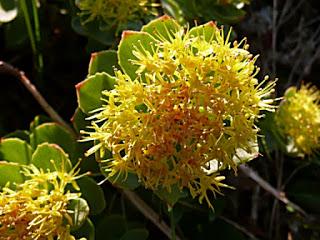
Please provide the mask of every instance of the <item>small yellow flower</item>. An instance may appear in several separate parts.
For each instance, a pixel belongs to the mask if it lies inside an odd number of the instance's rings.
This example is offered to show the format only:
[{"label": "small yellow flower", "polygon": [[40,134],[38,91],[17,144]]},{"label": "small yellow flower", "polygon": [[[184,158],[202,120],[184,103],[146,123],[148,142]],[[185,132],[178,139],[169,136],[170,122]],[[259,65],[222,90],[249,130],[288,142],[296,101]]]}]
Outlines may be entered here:
[{"label": "small yellow flower", "polygon": [[290,146],[291,144],[296,152],[304,154],[313,154],[320,146],[320,111],[319,104],[320,96],[319,91],[316,87],[308,85],[302,85],[299,90],[295,87],[290,87],[286,92],[283,100],[276,114],[276,122],[279,127],[280,132],[284,137],[288,139]]},{"label": "small yellow flower", "polygon": [[[200,203],[204,198],[212,208],[208,195],[209,191],[214,194],[219,191],[220,186],[226,186],[221,181],[225,178],[219,175],[219,170],[229,168],[236,169],[240,161],[237,154],[239,148],[250,153],[256,140],[258,129],[254,122],[260,117],[259,110],[273,110],[272,99],[262,99],[273,91],[274,81],[262,87],[266,80],[259,84],[255,77],[259,70],[255,65],[256,58],[247,51],[248,46],[245,42],[230,44],[229,37],[225,38],[223,31],[211,23],[200,27],[200,35],[194,34],[194,30],[186,31],[178,25],[176,31],[167,30],[165,36],[155,31],[156,45],[151,52],[141,44],[134,45],[132,64],[138,66],[136,73],[141,77],[133,79],[120,71],[115,72],[117,80],[114,90],[103,92],[105,104],[91,116],[93,132],[85,132],[87,140],[95,140],[98,144],[88,151],[88,154],[107,149],[112,152],[112,158],[104,160],[109,164],[106,170],[111,178],[132,172],[136,174],[145,187],[154,190],[165,187],[169,192],[173,185],[188,189],[193,197],[199,197]],[[204,28],[210,28],[209,34],[204,33]]]},{"label": "small yellow flower", "polygon": [[32,165],[28,166],[22,166],[22,172],[28,180],[23,183],[16,185],[16,189],[12,189],[7,186],[2,189],[0,193],[0,239],[11,240],[21,239],[30,240],[45,239],[76,240],[70,233],[70,228],[73,224],[71,216],[71,212],[67,208],[70,201],[80,198],[80,193],[72,193],[66,189],[67,185],[71,184],[75,189],[80,190],[76,183],[78,171],[72,170],[68,173],[60,171],[50,172],[45,172],[41,169],[39,169]]},{"label": "small yellow flower", "polygon": [[129,21],[141,20],[142,17],[153,15],[158,15],[154,8],[158,6],[153,0],[116,0],[78,0],[77,3],[78,8],[81,10],[80,16],[84,17],[86,19],[83,23],[87,23],[96,19],[102,20],[102,21],[110,26],[107,27],[111,27],[120,25],[125,24]]}]

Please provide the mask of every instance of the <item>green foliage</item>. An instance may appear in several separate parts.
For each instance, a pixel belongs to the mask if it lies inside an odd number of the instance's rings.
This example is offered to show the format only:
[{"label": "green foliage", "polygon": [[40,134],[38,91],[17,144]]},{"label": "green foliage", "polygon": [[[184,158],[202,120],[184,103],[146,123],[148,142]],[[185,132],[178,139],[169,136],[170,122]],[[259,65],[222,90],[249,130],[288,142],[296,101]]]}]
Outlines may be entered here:
[{"label": "green foliage", "polygon": [[95,180],[89,177],[81,177],[77,182],[79,186],[82,193],[82,197],[86,200],[89,206],[90,210],[90,215],[97,215],[101,213],[104,209],[106,206],[106,202],[105,200],[103,191],[99,185],[98,186]]},{"label": "green foliage", "polygon": [[[31,146],[26,142],[17,138],[8,138],[2,140],[0,146],[0,157],[1,161],[5,161],[14,163],[25,164],[29,164],[31,160],[32,150]],[[12,183],[17,182],[15,183],[20,183],[24,181],[24,177],[20,172],[20,166],[15,166],[5,165],[0,163],[0,187],[4,187],[8,182]]]},{"label": "green foliage", "polygon": [[155,40],[148,34],[144,32],[125,31],[122,36],[121,43],[120,41],[118,52],[119,64],[124,72],[132,78],[130,79],[134,79],[138,76],[136,72],[139,67],[133,64],[132,65],[132,60],[138,59],[134,56],[133,51],[137,48],[142,50],[151,51],[156,47],[155,44]]},{"label": "green foliage", "polygon": [[74,136],[71,135],[67,130],[55,123],[44,123],[40,125],[36,127],[35,127],[30,135],[30,143],[33,148],[36,148],[39,144],[47,142],[48,143],[54,143],[60,146],[68,154],[70,158],[74,165],[77,161],[77,155],[78,157],[77,151],[78,145]]},{"label": "green foliage", "polygon": [[119,68],[118,63],[117,52],[112,50],[106,50],[108,51],[104,51],[93,53],[91,56],[90,62],[89,64],[89,68],[88,72],[89,76],[99,72],[104,72],[112,76],[114,75],[114,70],[115,68]]},{"label": "green foliage", "polygon": [[106,89],[111,90],[113,87],[115,81],[113,77],[106,73],[103,72],[99,73],[99,72],[95,74],[90,76],[84,81],[76,85],[79,108],[85,113],[88,114],[93,110],[97,109],[98,107],[102,105],[102,99],[101,101],[102,94],[102,90]]},{"label": "green foliage", "polygon": [[30,163],[34,165],[40,169],[42,169],[45,171],[49,170],[50,171],[60,170],[65,171],[69,171],[71,168],[71,163],[68,157],[62,149],[62,148],[55,144],[52,144],[45,143],[38,145],[34,152]]}]

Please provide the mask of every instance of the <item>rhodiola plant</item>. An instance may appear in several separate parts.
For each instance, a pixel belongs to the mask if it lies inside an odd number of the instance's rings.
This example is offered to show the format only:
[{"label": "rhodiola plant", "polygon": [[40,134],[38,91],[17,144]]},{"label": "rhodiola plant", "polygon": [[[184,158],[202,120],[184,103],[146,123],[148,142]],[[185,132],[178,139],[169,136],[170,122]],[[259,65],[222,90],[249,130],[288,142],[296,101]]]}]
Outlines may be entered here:
[{"label": "rhodiola plant", "polygon": [[32,123],[29,131],[18,131],[10,134],[1,140],[0,149],[0,226],[0,236],[6,239],[77,239],[84,237],[89,240],[95,239],[94,226],[89,218],[102,212],[105,206],[105,199],[101,189],[92,178],[88,176],[90,172],[84,172],[78,167],[82,165],[77,152],[81,150],[74,136],[58,124],[50,122],[43,122],[42,117],[36,117]]},{"label": "rhodiola plant", "polygon": [[236,172],[237,166],[257,156],[257,129],[256,122],[261,115],[260,110],[274,111],[273,99],[268,97],[273,91],[275,83],[266,78],[259,83],[256,77],[259,70],[255,64],[256,58],[250,53],[245,39],[239,42],[229,43],[230,32],[226,33],[212,22],[186,30],[170,17],[164,16],[144,25],[140,32],[124,31],[117,52],[107,51],[93,54],[89,68],[89,77],[77,85],[78,100],[80,109],[89,116],[91,123],[87,130],[83,130],[84,141],[93,141],[95,145],[87,151],[87,155],[95,154],[103,172],[109,181],[120,185],[128,181],[136,187],[141,184],[146,188],[154,191],[171,204],[178,200],[184,189],[188,189],[193,198],[198,197],[200,204],[204,199],[211,208],[211,196],[221,192],[221,187],[228,187],[222,182],[225,178],[220,172],[225,169],[232,169]]}]

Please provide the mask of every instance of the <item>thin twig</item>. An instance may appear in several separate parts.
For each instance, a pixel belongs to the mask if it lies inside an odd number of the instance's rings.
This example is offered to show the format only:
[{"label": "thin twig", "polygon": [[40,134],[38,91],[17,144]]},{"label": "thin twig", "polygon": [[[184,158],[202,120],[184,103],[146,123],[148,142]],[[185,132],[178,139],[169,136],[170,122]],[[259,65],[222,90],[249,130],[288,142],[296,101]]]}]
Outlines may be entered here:
[{"label": "thin twig", "polygon": [[304,210],[294,203],[289,200],[286,196],[284,192],[280,191],[279,191],[272,186],[266,181],[257,174],[254,170],[249,167],[245,165],[240,165],[239,167],[242,172],[257,183],[258,184],[264,189],[271,194],[280,201],[289,206],[293,209],[305,216],[306,218],[307,214]]},{"label": "thin twig", "polygon": [[276,74],[276,69],[277,51],[276,47],[277,39],[277,19],[278,13],[277,6],[278,4],[277,0],[273,0],[272,20],[272,76],[274,77]]},{"label": "thin twig", "polygon": [[[128,198],[133,205],[147,218],[157,226],[170,240],[172,235],[170,227],[162,220],[161,219],[159,215],[141,199],[138,195],[131,191],[127,190],[123,190],[124,195]],[[176,240],[180,240],[181,239],[177,236],[176,235]]]},{"label": "thin twig", "polygon": [[225,217],[220,215],[219,218],[231,225],[246,235],[251,239],[257,240],[257,238],[250,232],[244,227],[233,221]]},{"label": "thin twig", "polygon": [[26,76],[24,72],[3,61],[0,61],[0,74],[3,74],[2,73],[11,75],[15,77],[21,81],[23,85],[24,85],[37,101],[46,113],[56,122],[64,127],[71,133],[75,136],[76,136],[75,132],[50,105],[41,94],[37,89],[30,81]]},{"label": "thin twig", "polygon": [[[293,6],[293,4],[286,4],[287,6],[286,12],[283,11],[284,14],[281,14],[281,15],[278,21],[277,28],[278,29],[285,23],[292,18],[301,7],[301,6],[304,2],[304,0],[301,0]],[[287,0],[286,3],[291,1]],[[288,11],[290,8],[290,12]]]},{"label": "thin twig", "polygon": [[170,218],[171,230],[171,240],[176,240],[176,233],[175,229],[176,231],[175,221],[174,217],[173,208],[168,206],[168,210]]}]

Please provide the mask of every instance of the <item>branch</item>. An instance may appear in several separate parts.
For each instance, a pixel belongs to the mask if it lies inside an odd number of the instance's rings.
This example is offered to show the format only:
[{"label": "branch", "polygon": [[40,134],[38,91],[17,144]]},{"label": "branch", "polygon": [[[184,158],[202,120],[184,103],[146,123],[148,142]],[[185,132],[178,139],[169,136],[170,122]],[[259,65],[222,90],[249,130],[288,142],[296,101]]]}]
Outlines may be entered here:
[{"label": "branch", "polygon": [[[294,15],[301,7],[301,6],[304,2],[305,1],[301,0],[297,3],[295,5],[293,2],[291,5],[286,3],[292,3],[289,0],[287,0],[284,7],[282,11],[282,13],[278,21],[277,29],[278,29],[285,23],[294,16]],[[295,6],[292,5],[294,4]],[[289,11],[290,9],[290,13]]]},{"label": "branch", "polygon": [[[130,200],[130,201],[143,215],[157,226],[170,240],[171,238],[171,230],[169,226],[162,220],[161,219],[159,215],[141,199],[138,195],[131,191],[127,190],[123,190],[124,195]],[[176,236],[176,240],[182,240],[177,236]]]},{"label": "branch", "polygon": [[277,190],[266,181],[257,174],[254,170],[249,167],[245,165],[240,165],[239,167],[242,172],[257,183],[258,184],[264,189],[280,201],[289,206],[295,210],[300,213],[305,217],[307,216],[307,214],[304,210],[294,203],[292,202],[286,197],[284,192],[280,191]]},{"label": "branch", "polygon": [[3,61],[0,61],[0,74],[8,74],[13,76],[21,81],[22,83],[28,90],[33,96],[47,114],[56,122],[64,127],[71,133],[76,136],[75,132],[49,104],[37,89],[30,81],[26,76],[24,72]]}]

